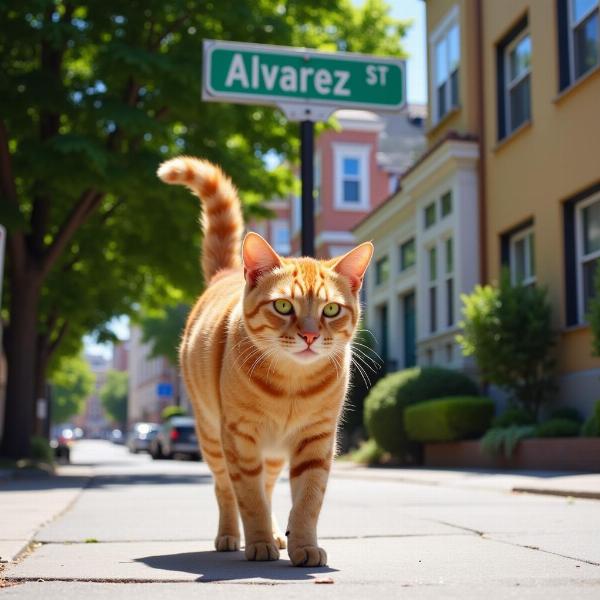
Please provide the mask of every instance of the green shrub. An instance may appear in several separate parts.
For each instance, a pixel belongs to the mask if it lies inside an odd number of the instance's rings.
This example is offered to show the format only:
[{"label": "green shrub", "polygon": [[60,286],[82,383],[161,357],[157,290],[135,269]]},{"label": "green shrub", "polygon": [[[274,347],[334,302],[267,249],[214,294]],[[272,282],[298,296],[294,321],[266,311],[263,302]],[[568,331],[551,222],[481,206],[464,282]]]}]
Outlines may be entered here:
[{"label": "green shrub", "polygon": [[30,438],[31,454],[32,459],[48,463],[52,463],[54,459],[54,453],[47,439],[41,436],[33,436]]},{"label": "green shrub", "polygon": [[162,410],[161,414],[161,418],[163,422],[165,422],[174,417],[179,416],[184,416],[187,414],[185,410],[178,406],[167,406]]},{"label": "green shrub", "polygon": [[513,425],[508,427],[497,427],[489,429],[481,439],[481,447],[484,452],[490,455],[495,456],[502,454],[508,459],[512,456],[515,448],[522,439],[533,437],[535,434],[535,426],[531,425]]},{"label": "green shrub", "polygon": [[493,428],[499,428],[508,427],[512,425],[531,425],[535,423],[535,419],[531,414],[531,413],[520,407],[510,407],[501,414],[493,419],[492,424]]},{"label": "green shrub", "polygon": [[351,454],[352,461],[361,464],[369,465],[378,463],[385,452],[376,444],[375,440],[371,439],[361,443],[360,447]]},{"label": "green shrub", "polygon": [[474,396],[458,396],[427,401],[413,406],[407,407],[404,414],[406,432],[409,440],[421,442],[438,442],[468,439],[478,437],[486,431],[490,424],[494,410],[494,404],[492,399]]},{"label": "green shrub", "polygon": [[373,387],[365,401],[364,414],[364,422],[369,434],[381,448],[403,459],[413,448],[407,437],[404,426],[404,410],[406,406],[437,398],[453,396],[478,395],[477,386],[470,378],[460,372],[434,367],[408,369],[386,376]]},{"label": "green shrub", "polygon": [[552,412],[550,419],[565,419],[573,421],[577,423],[581,424],[583,420],[578,410],[574,408],[570,407],[560,407]]},{"label": "green shrub", "polygon": [[471,295],[462,295],[464,320],[461,324],[464,334],[457,336],[464,354],[475,358],[483,379],[506,390],[519,405],[537,417],[539,408],[554,388],[553,379],[555,363],[550,353],[555,341],[555,334],[552,328],[551,306],[547,298],[547,291],[539,286],[512,285],[508,273],[504,272],[499,286],[477,286]]},{"label": "green shrub", "polygon": [[579,423],[570,419],[560,418],[554,418],[537,425],[535,432],[535,437],[545,438],[562,437],[574,437],[579,435],[581,427]]},{"label": "green shrub", "polygon": [[581,427],[581,436],[586,437],[595,437],[600,436],[600,422],[595,415],[593,415],[585,421]]}]

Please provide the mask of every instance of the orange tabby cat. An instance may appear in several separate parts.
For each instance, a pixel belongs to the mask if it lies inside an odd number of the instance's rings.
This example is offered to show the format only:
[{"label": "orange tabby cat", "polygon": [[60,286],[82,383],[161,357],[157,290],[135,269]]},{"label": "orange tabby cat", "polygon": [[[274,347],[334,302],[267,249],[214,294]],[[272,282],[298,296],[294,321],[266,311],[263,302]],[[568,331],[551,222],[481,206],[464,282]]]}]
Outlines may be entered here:
[{"label": "orange tabby cat", "polygon": [[243,224],[240,203],[234,186],[218,167],[206,161],[181,156],[161,164],[157,175],[167,183],[187,185],[203,202],[202,222],[204,234],[202,264],[207,287],[189,315],[180,350],[180,360],[187,388],[193,403],[202,453],[213,474],[220,515],[215,547],[220,552],[240,549],[239,513],[242,517],[245,539],[245,554],[248,560],[276,560],[286,542],[271,514],[271,498],[276,479],[288,460],[293,504],[286,533],[290,560],[296,566],[326,565],[326,552],[318,546],[316,528],[334,452],[336,427],[347,390],[352,339],[360,314],[358,293],[373,251],[372,243],[363,243],[342,257],[326,261],[307,258],[281,258],[259,234],[249,232],[242,242]]}]

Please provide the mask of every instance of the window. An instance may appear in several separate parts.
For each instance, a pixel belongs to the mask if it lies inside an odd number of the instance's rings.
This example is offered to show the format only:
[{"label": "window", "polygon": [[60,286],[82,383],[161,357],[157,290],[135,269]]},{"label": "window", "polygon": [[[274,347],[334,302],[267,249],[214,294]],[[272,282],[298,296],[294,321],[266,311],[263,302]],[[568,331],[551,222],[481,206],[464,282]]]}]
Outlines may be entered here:
[{"label": "window", "polygon": [[580,294],[580,322],[585,321],[585,316],[589,308],[589,302],[595,293],[594,284],[597,267],[600,256],[600,197],[581,205],[578,211],[578,237],[577,241],[578,261],[578,286]]},{"label": "window", "polygon": [[432,55],[434,59],[433,71],[434,77],[434,101],[435,105],[434,110],[435,120],[439,121],[454,108],[458,107],[459,99],[460,30],[458,23],[458,11],[455,7],[432,36]]},{"label": "window", "polygon": [[442,219],[452,213],[452,192],[448,191],[442,196],[440,201],[441,207],[441,213]]},{"label": "window", "polygon": [[428,293],[429,299],[429,329],[432,334],[437,330],[437,247],[434,246],[428,249],[428,273],[429,289]]},{"label": "window", "polygon": [[599,60],[599,0],[570,0],[569,17],[570,30],[569,34],[572,53],[571,66],[574,81],[598,64]]},{"label": "window", "polygon": [[389,279],[389,260],[388,256],[385,256],[376,261],[375,268],[376,273],[375,274],[376,284],[379,285],[386,283]]},{"label": "window", "polygon": [[369,209],[369,160],[370,146],[356,146],[349,144],[333,144],[334,151],[335,177],[334,205],[339,210],[354,210],[363,211]]},{"label": "window", "polygon": [[446,326],[450,327],[454,325],[454,306],[455,302],[454,295],[454,279],[453,275],[454,271],[454,252],[453,237],[448,237],[444,243],[444,255],[445,271],[444,275],[445,279],[446,321]]},{"label": "window", "polygon": [[594,280],[600,254],[600,182],[564,203],[563,210],[564,217],[565,289],[566,323],[569,326],[585,323],[590,300],[595,294]]},{"label": "window", "polygon": [[531,285],[535,283],[535,265],[534,242],[534,235],[533,228],[528,228],[511,236],[509,252],[509,266],[512,285],[518,284]]},{"label": "window", "polygon": [[436,211],[436,203],[432,203],[425,207],[424,212],[424,223],[426,229],[434,225],[436,221],[437,216]]},{"label": "window", "polygon": [[592,69],[600,64],[600,33],[599,0],[558,0],[558,31],[560,75],[560,89],[563,90]]},{"label": "window", "polygon": [[529,33],[527,16],[525,16],[499,44],[497,50],[499,139],[503,138],[531,120],[531,61],[532,49],[531,38]]},{"label": "window", "polygon": [[415,242],[414,237],[400,245],[400,271],[404,271],[414,266],[416,262],[416,255]]},{"label": "window", "polygon": [[290,234],[288,221],[283,220],[277,220],[272,223],[273,247],[277,253],[285,255],[289,254],[291,250],[290,243]]}]

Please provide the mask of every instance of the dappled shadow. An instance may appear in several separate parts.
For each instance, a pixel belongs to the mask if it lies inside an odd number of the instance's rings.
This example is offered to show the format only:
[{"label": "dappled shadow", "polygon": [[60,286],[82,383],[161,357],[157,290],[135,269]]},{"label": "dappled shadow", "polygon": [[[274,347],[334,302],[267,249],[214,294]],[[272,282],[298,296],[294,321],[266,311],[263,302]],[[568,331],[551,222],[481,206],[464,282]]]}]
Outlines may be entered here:
[{"label": "dappled shadow", "polygon": [[325,574],[338,571],[337,569],[326,567],[293,567],[288,559],[281,559],[277,561],[258,562],[245,560],[243,552],[231,552],[200,551],[150,556],[135,558],[135,562],[141,562],[154,569],[184,573],[190,573],[198,575],[196,582],[214,582],[243,580],[268,581],[272,580],[281,581],[309,581]]}]

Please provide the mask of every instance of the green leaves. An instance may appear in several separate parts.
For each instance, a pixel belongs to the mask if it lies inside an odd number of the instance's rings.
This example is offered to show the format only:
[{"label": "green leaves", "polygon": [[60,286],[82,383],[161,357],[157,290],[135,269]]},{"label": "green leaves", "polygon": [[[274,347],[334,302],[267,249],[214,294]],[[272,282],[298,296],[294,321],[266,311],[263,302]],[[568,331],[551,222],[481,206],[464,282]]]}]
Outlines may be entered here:
[{"label": "green leaves", "polygon": [[127,416],[128,377],[126,372],[112,370],[107,372],[106,382],[100,390],[100,398],[104,409],[111,420],[121,424],[125,424]]},{"label": "green leaves", "polygon": [[552,377],[554,370],[554,361],[551,355],[551,349],[555,342],[555,334],[552,327],[552,316],[546,290],[533,286],[511,285],[508,275],[504,273],[500,286],[477,286],[472,294],[462,296],[464,321],[460,324],[464,333],[456,337],[465,354],[474,356],[484,380],[505,389],[535,417],[540,405],[553,389]]},{"label": "green leaves", "polygon": [[58,424],[66,422],[73,416],[81,412],[84,407],[85,399],[91,394],[95,381],[95,376],[86,360],[80,354],[69,357],[65,357],[60,360],[50,379],[52,386],[52,405],[51,414],[53,423]]}]

